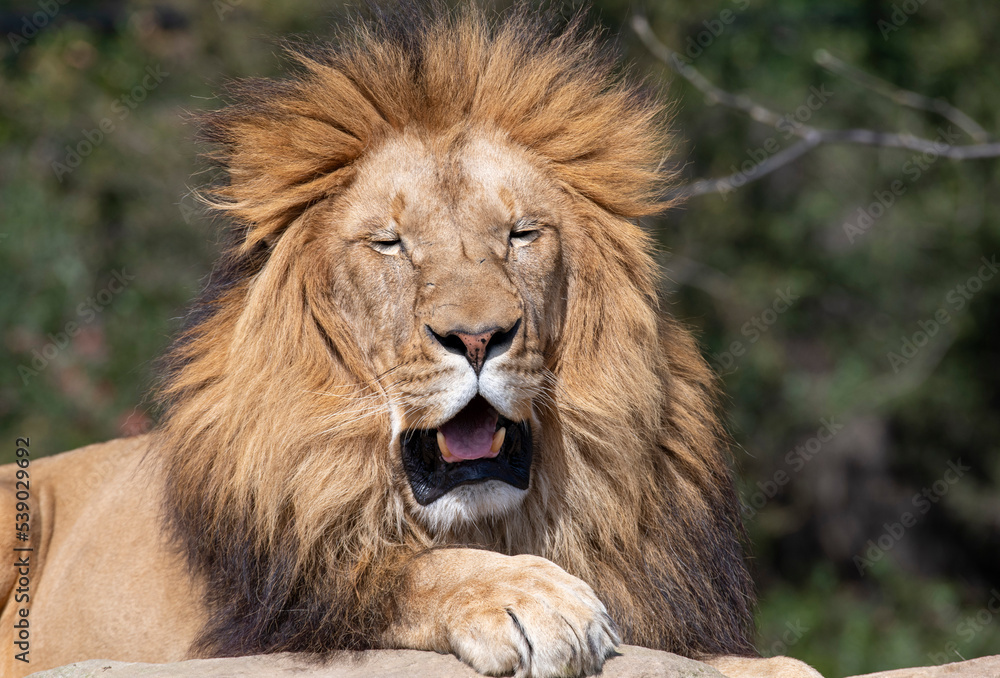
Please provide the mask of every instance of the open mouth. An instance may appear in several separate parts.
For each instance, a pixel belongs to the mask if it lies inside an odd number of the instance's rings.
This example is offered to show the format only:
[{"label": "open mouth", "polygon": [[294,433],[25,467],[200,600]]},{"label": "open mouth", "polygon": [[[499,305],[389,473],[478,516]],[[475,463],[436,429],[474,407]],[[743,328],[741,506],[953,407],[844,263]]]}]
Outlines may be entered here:
[{"label": "open mouth", "polygon": [[503,417],[483,398],[477,395],[453,418],[436,429],[409,430],[401,435],[402,460],[415,498],[419,504],[426,506],[460,485],[499,480],[523,491],[529,487],[532,445],[530,428],[526,422],[514,422]]}]

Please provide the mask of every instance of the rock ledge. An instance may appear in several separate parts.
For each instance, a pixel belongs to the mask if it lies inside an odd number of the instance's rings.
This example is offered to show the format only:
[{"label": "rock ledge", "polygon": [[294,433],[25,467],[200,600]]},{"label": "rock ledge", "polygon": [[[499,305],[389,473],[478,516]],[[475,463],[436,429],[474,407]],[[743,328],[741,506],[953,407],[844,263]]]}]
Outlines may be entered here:
[{"label": "rock ledge", "polygon": [[[322,664],[295,654],[262,655],[236,658],[193,660],[167,664],[153,664],[98,660],[90,660],[32,674],[32,678],[230,678],[266,678],[286,676],[300,678],[420,678],[427,675],[442,678],[480,678],[478,674],[452,656],[412,650],[379,650],[353,654]],[[600,678],[723,678],[716,670],[702,663],[664,652],[633,646],[621,646],[619,655],[607,661]],[[1000,655],[934,667],[903,669],[869,674],[855,678],[1000,678]]]}]

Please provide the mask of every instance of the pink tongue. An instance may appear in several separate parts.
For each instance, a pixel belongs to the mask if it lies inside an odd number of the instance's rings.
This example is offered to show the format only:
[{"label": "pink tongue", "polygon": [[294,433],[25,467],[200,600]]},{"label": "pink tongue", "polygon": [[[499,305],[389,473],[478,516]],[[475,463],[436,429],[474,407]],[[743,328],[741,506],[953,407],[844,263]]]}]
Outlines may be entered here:
[{"label": "pink tongue", "polygon": [[443,435],[449,451],[455,457],[466,460],[478,459],[491,456],[491,447],[498,419],[498,413],[481,396],[477,396],[452,419],[438,428]]}]

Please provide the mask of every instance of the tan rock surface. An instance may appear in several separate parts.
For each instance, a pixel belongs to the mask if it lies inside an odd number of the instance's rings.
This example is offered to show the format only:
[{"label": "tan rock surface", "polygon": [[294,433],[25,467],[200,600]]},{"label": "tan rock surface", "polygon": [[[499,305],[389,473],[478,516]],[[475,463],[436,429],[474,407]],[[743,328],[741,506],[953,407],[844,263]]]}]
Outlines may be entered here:
[{"label": "tan rock surface", "polygon": [[[295,654],[266,655],[224,659],[193,660],[169,664],[152,664],[91,660],[32,674],[32,678],[121,678],[128,677],[157,678],[265,678],[286,676],[300,678],[422,678],[428,676],[439,678],[478,678],[478,674],[452,656],[411,650],[360,652],[324,665],[306,660]],[[704,664],[668,653],[632,646],[622,646],[621,655],[608,660],[600,678],[722,678],[721,674]],[[1000,655],[933,667],[903,669],[869,674],[854,678],[1000,678]]]},{"label": "tan rock surface", "polygon": [[1000,655],[992,657],[986,657],[972,660],[929,667],[911,668],[867,674],[853,678],[1000,678]]},{"label": "tan rock surface", "polygon": [[[287,676],[301,678],[480,678],[478,674],[453,656],[410,650],[364,652],[324,665],[307,661],[294,654],[265,655],[225,659],[193,660],[169,664],[149,664],[91,660],[32,674],[32,678],[122,678],[126,677],[159,678],[265,678]],[[600,678],[722,678],[721,674],[705,664],[664,652],[631,646],[622,646],[621,655],[608,660]]]}]

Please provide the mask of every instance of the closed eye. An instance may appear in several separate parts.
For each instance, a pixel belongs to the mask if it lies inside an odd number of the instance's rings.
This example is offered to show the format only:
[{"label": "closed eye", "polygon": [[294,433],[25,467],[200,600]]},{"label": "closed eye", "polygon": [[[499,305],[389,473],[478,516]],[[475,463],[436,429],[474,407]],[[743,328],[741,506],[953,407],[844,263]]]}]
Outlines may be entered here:
[{"label": "closed eye", "polygon": [[382,254],[391,256],[400,254],[401,248],[401,242],[399,238],[392,239],[385,238],[381,239],[373,239],[369,241],[369,246],[376,251]]},{"label": "closed eye", "polygon": [[536,228],[524,228],[526,229],[515,230],[511,232],[509,237],[510,243],[513,247],[522,247],[531,243],[541,235],[541,230]]}]

